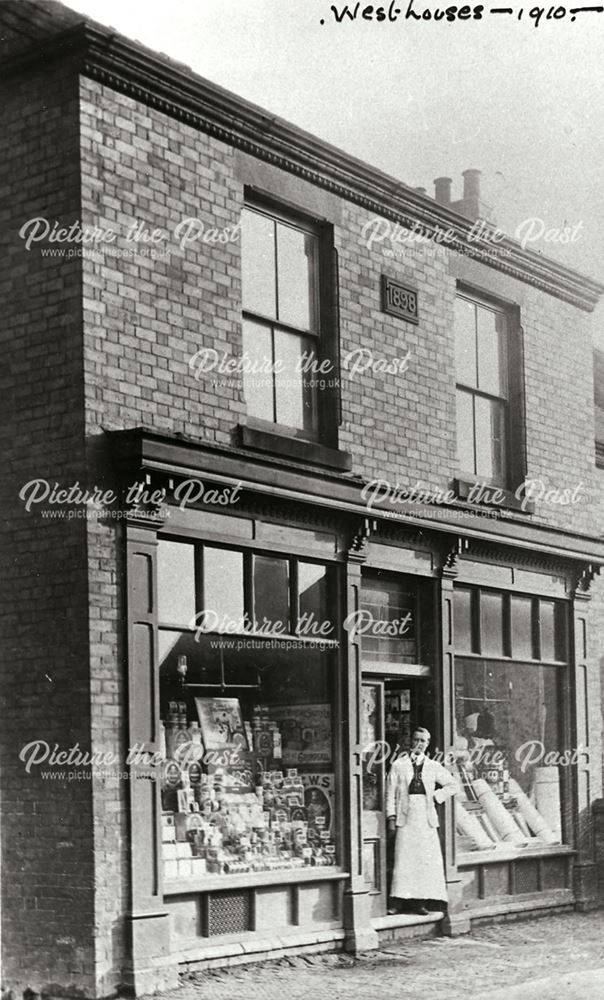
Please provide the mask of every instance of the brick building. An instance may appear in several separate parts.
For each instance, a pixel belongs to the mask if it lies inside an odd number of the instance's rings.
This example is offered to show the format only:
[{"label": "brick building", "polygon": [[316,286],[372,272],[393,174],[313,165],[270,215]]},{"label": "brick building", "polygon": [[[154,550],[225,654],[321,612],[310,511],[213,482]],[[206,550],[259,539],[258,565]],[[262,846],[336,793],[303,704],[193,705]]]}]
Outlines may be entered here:
[{"label": "brick building", "polygon": [[[601,467],[597,467],[590,314],[603,290],[599,284],[496,235],[484,219],[477,171],[466,171],[462,198],[451,203],[450,181],[439,178],[434,200],[58,4],[0,4],[2,304],[3,507],[7,548],[3,584],[1,980],[8,991],[104,997],[123,985],[142,993],[174,982],[179,968],[305,949],[368,949],[411,925],[461,934],[476,920],[599,903],[591,805],[602,796],[600,651],[604,628]],[[388,915],[389,854],[383,812],[384,773],[399,744],[418,723],[432,728],[434,749],[459,777],[461,793],[440,817],[450,904],[444,919]],[[153,766],[141,751],[168,761]]]}]

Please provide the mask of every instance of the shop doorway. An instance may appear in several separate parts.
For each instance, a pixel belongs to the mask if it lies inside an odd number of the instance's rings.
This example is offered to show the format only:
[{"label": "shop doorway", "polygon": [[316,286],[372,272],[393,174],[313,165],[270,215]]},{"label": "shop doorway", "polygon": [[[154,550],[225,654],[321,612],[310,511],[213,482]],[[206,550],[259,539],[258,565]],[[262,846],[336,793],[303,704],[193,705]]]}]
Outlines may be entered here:
[{"label": "shop doorway", "polygon": [[435,705],[433,687],[430,678],[407,675],[379,675],[373,672],[363,675],[362,689],[363,787],[363,870],[369,893],[371,917],[380,917],[387,913],[389,888],[393,863],[393,844],[388,841],[385,805],[386,779],[392,762],[408,749],[411,732],[420,725],[434,731]]}]

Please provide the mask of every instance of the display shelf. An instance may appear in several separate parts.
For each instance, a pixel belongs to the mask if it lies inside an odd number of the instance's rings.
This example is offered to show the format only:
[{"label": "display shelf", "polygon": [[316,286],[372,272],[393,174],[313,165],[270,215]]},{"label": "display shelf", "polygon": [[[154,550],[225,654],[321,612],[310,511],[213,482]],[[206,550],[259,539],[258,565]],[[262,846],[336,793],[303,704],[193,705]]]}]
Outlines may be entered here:
[{"label": "display shelf", "polygon": [[291,870],[285,869],[263,872],[248,872],[235,875],[225,875],[210,877],[200,877],[175,881],[165,882],[163,888],[163,896],[170,896],[204,892],[214,892],[223,890],[243,888],[255,888],[265,886],[345,880],[350,877],[349,873],[336,868],[328,868],[323,867],[307,870],[303,869]]}]

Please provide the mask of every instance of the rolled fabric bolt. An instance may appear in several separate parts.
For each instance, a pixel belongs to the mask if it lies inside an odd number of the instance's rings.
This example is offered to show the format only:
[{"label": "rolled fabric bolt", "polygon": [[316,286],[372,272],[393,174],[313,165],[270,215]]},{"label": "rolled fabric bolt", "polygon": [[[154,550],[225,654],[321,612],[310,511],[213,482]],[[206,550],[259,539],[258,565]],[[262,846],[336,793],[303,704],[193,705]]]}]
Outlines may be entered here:
[{"label": "rolled fabric bolt", "polygon": [[480,850],[491,849],[493,846],[493,842],[486,834],[481,824],[478,819],[464,808],[457,806],[455,815],[457,829],[463,834],[473,839]]},{"label": "rolled fabric bolt", "polygon": [[560,839],[561,833],[561,814],[560,789],[558,767],[554,766],[535,767],[535,782],[534,787],[535,807],[544,820],[550,830]]},{"label": "rolled fabric bolt", "polygon": [[510,779],[510,793],[518,801],[518,809],[528,825],[530,829],[537,838],[545,843],[553,844],[561,842],[548,826],[544,819],[531,803],[526,795],[519,786],[515,779]]},{"label": "rolled fabric bolt", "polygon": [[524,844],[526,839],[522,834],[515,822],[484,779],[478,779],[472,783],[479,801],[502,841],[517,844]]},{"label": "rolled fabric bolt", "polygon": [[479,820],[486,833],[495,843],[499,843],[500,839],[493,825],[484,811],[483,809],[479,817]]},{"label": "rolled fabric bolt", "polygon": [[513,812],[514,818],[521,830],[525,835],[528,839],[532,836],[529,828],[527,823],[525,819],[522,815],[519,809],[518,809]]}]

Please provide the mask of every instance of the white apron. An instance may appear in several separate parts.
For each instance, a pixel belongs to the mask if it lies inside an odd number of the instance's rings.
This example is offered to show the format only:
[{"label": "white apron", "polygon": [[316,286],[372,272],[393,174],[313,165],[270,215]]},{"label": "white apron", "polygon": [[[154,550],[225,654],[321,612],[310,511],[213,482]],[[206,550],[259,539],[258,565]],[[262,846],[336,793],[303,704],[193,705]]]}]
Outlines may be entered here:
[{"label": "white apron", "polygon": [[391,896],[401,899],[434,900],[448,900],[441,848],[437,828],[428,824],[426,812],[426,795],[414,794],[409,797],[409,809],[405,825],[396,828],[395,857],[391,890]]}]

